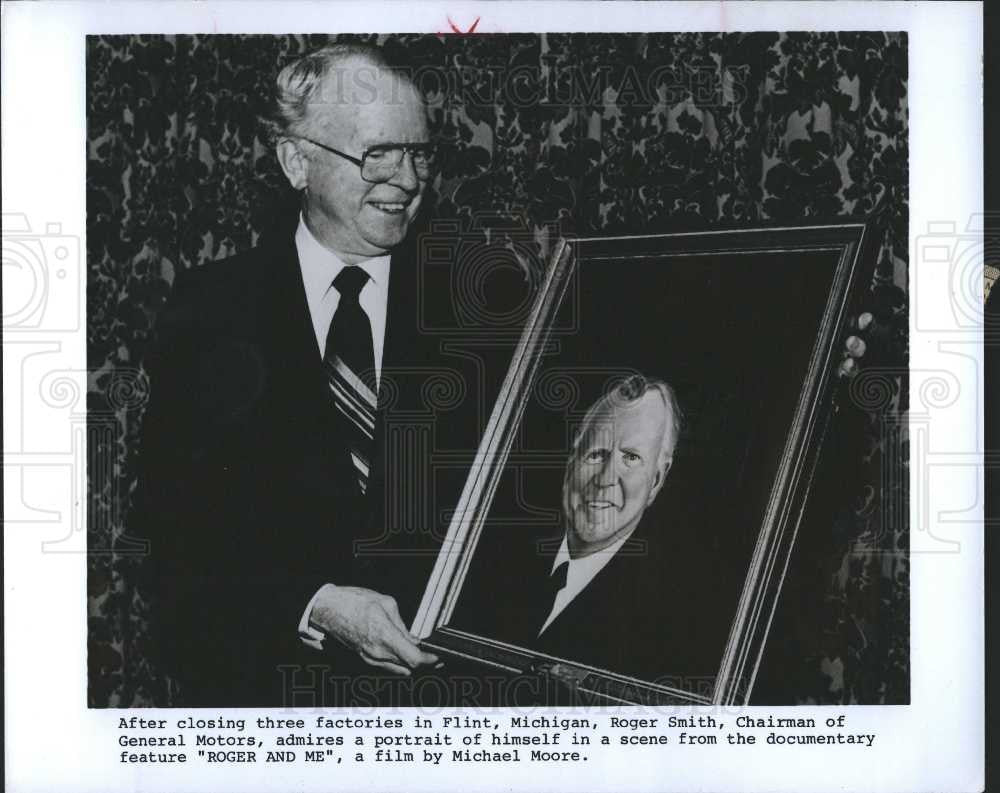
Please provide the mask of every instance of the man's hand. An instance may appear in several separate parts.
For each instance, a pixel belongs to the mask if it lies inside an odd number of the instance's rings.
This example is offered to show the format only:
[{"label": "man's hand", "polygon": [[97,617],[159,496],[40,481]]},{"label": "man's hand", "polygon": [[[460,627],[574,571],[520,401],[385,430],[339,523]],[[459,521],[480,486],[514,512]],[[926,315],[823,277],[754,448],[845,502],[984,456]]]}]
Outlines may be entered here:
[{"label": "man's hand", "polygon": [[866,353],[867,345],[863,337],[872,324],[873,318],[872,313],[864,312],[856,320],[851,322],[852,329],[856,329],[857,333],[848,337],[845,344],[843,359],[838,369],[838,377],[852,378],[857,375],[860,370],[858,360]]},{"label": "man's hand", "polygon": [[359,654],[366,663],[402,675],[410,675],[410,670],[422,665],[438,663],[437,656],[423,651],[417,646],[418,639],[410,634],[403,623],[393,598],[368,589],[356,587],[342,587],[327,583],[319,591],[309,617],[309,625],[332,636]]}]

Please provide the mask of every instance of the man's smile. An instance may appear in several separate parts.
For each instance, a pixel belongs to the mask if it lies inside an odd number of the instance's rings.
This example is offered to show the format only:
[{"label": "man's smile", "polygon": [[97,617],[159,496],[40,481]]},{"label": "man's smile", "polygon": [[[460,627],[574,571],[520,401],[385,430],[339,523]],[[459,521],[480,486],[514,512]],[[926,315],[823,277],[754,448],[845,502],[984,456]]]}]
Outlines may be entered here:
[{"label": "man's smile", "polygon": [[404,213],[412,201],[412,198],[404,201],[396,201],[392,202],[382,201],[369,201],[368,203],[377,210],[386,214],[397,215]]}]

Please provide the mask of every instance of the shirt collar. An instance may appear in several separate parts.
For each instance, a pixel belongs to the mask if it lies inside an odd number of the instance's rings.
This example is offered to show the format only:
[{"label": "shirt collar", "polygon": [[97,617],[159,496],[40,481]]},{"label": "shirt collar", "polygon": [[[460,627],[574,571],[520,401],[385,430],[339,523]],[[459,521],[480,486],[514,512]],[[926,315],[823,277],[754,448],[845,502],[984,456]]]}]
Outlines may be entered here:
[{"label": "shirt collar", "polygon": [[633,533],[634,529],[606,548],[579,559],[572,559],[569,554],[567,534],[563,536],[562,543],[556,555],[550,572],[555,570],[562,562],[569,562],[571,570],[578,569],[582,572],[589,572],[593,575],[603,568],[617,553]]},{"label": "shirt collar", "polygon": [[[346,265],[341,259],[338,254],[322,245],[311,232],[300,213],[299,221],[295,236],[295,243],[299,254],[304,286],[310,304],[322,299],[332,286],[332,282]],[[387,254],[361,261],[357,265],[366,271],[378,292],[386,292],[388,288],[391,255]]]}]

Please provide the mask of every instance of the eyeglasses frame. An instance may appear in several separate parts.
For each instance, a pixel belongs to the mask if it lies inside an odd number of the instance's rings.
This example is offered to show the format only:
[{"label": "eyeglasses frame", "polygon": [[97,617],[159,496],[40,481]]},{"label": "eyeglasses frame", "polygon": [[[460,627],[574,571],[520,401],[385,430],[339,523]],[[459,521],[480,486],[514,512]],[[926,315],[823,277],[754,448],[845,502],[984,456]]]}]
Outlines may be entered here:
[{"label": "eyeglasses frame", "polygon": [[[358,166],[361,173],[361,177],[364,181],[374,184],[382,183],[390,180],[392,176],[385,180],[373,181],[363,176],[363,170],[366,159],[372,150],[380,148],[397,148],[402,150],[404,155],[410,154],[411,162],[416,149],[429,149],[437,155],[437,147],[434,143],[418,144],[412,144],[389,142],[376,144],[364,150],[360,159],[306,136],[297,135],[297,137],[338,156]],[[434,169],[432,168],[426,179],[431,179]],[[403,166],[401,159],[399,167]]]}]

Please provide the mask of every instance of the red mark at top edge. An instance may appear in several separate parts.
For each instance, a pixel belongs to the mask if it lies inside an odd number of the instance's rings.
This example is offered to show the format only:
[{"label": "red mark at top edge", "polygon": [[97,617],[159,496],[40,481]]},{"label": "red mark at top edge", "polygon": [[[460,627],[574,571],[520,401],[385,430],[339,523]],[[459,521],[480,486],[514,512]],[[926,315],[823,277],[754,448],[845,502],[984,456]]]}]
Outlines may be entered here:
[{"label": "red mark at top edge", "polygon": [[459,35],[467,35],[475,33],[477,27],[481,17],[477,17],[468,30],[462,30],[452,21],[450,17],[447,17],[448,26],[452,29],[449,31],[439,31],[439,34],[446,35],[456,34]]}]

